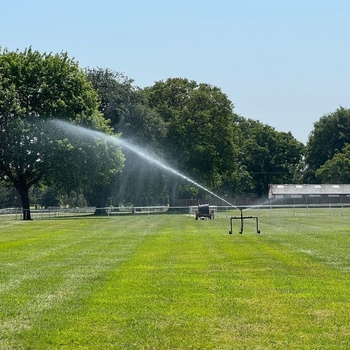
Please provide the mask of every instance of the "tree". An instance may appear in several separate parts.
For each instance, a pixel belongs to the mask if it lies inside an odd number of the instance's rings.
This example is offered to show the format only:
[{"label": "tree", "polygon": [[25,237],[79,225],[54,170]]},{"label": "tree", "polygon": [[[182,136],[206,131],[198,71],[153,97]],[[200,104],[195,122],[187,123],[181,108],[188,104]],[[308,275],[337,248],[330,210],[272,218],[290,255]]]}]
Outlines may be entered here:
[{"label": "tree", "polygon": [[[49,132],[53,139],[57,140],[57,155],[56,162],[51,167],[53,174],[49,183],[53,187],[61,193],[75,193],[76,196],[83,196],[87,199],[89,204],[97,207],[96,214],[105,214],[104,206],[106,206],[109,193],[107,190],[114,181],[117,174],[121,171],[124,158],[117,143],[112,141],[104,133],[95,133],[88,129],[64,123],[54,123],[57,129],[51,128]],[[57,136],[52,135],[55,132]]]},{"label": "tree", "polygon": [[278,132],[272,127],[255,120],[245,119],[241,117],[239,123],[244,141],[243,147],[241,151],[241,162],[251,178],[254,185],[254,191],[258,196],[267,195],[270,183],[292,183],[296,170],[302,158],[304,148],[303,144],[296,140],[290,132]]},{"label": "tree", "polygon": [[[99,109],[103,114],[106,120],[110,120],[111,125],[116,133],[120,133],[123,139],[127,139],[133,144],[143,148],[147,147],[154,157],[161,157],[159,144],[161,144],[166,134],[166,126],[164,120],[154,111],[149,108],[146,95],[143,91],[133,85],[133,80],[120,73],[107,69],[98,68],[94,69],[86,69],[87,76],[100,96],[100,104]],[[124,167],[122,172],[118,174],[115,182],[117,188],[114,195],[113,201],[119,206],[119,202],[124,202],[138,206],[153,203],[157,204],[162,196],[163,188],[162,190],[163,177],[161,172],[157,171],[154,166],[127,149],[123,149],[126,159]],[[110,188],[104,188],[100,187],[99,193],[110,193]]]},{"label": "tree", "polygon": [[335,154],[333,158],[328,160],[316,170],[316,179],[321,181],[321,183],[328,183],[339,184],[350,183],[350,145],[346,145],[341,152]]},{"label": "tree", "polygon": [[[82,185],[83,178],[76,176],[73,182],[71,168],[79,161],[87,163],[92,159],[89,151],[94,148],[94,140],[84,141],[86,146],[80,147],[75,137],[70,138],[57,132],[63,128],[58,128],[51,121],[55,119],[61,119],[102,131],[111,132],[107,122],[98,111],[98,95],[86,78],[85,73],[79,68],[77,63],[68,57],[67,53],[53,54],[42,54],[29,48],[22,52],[18,51],[12,52],[5,50],[0,50],[0,178],[13,184],[20,195],[23,209],[23,219],[31,219],[30,211],[29,190],[32,186],[44,182],[50,184],[57,182],[69,188]],[[119,148],[108,146],[110,156],[114,161],[109,168],[119,170],[122,165],[122,157]],[[81,169],[74,168],[77,174],[81,174]]]},{"label": "tree", "polygon": [[[237,186],[238,154],[238,139],[235,130],[233,104],[223,92],[217,87],[181,78],[170,78],[165,81],[158,81],[152,86],[145,89],[150,107],[156,111],[164,120],[167,126],[167,137],[163,145],[168,160],[175,168],[200,182],[212,190],[221,190]],[[176,195],[180,179],[174,179],[172,186],[172,204],[176,204]]]},{"label": "tree", "polygon": [[306,157],[305,161],[307,165],[305,172],[305,181],[313,183],[317,181],[316,172],[326,161],[331,159],[344,148],[345,145],[350,143],[350,109],[346,109],[341,107],[334,112],[323,116],[314,124],[314,128],[309,137],[306,147]]}]

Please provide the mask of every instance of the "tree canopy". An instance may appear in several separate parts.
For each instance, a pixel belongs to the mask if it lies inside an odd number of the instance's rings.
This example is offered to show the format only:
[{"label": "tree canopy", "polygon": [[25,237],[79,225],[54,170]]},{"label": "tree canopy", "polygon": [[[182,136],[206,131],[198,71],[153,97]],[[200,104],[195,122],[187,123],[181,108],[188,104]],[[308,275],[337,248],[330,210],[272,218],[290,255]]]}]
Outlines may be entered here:
[{"label": "tree canopy", "polygon": [[[28,192],[32,186],[41,182],[54,183],[59,179],[64,182],[67,188],[71,188],[74,182],[68,175],[78,159],[87,164],[91,158],[91,154],[86,147],[78,147],[77,140],[57,133],[57,129],[47,123],[54,119],[61,119],[107,132],[111,132],[108,123],[98,111],[98,95],[86,78],[85,73],[79,68],[77,63],[68,57],[67,53],[51,54],[42,54],[30,48],[22,52],[18,51],[12,52],[5,50],[0,50],[0,178],[13,184],[20,195],[23,207],[24,219],[30,219],[30,206]],[[110,166],[110,170],[115,171],[122,167],[122,155],[119,149],[109,146],[107,152],[112,152],[114,161]],[[67,172],[63,176],[62,167],[66,168]],[[75,167],[74,171],[79,171],[80,167]],[[88,148],[91,150],[91,141]]]},{"label": "tree canopy", "polygon": [[[196,198],[206,194],[198,187],[162,169],[129,151],[106,141],[105,137],[89,136],[80,126],[123,138],[148,151],[151,155],[214,192],[225,197],[247,194],[266,195],[270,183],[321,182],[338,183],[350,181],[350,152],[350,110],[340,107],[334,112],[323,116],[315,123],[306,146],[296,140],[290,132],[278,132],[273,127],[235,113],[233,104],[225,93],[218,87],[184,78],[171,78],[155,82],[152,86],[142,89],[134,85],[134,81],[123,74],[108,69],[96,68],[80,69],[77,62],[70,58],[67,53],[41,53],[29,48],[23,51],[0,50],[0,190],[4,195],[4,204],[14,196],[3,187],[11,183],[21,197],[24,219],[30,219],[29,189],[42,184],[47,189],[45,202],[58,203],[53,193],[76,193],[78,200],[104,208],[114,192],[113,204],[125,203],[134,205],[161,204],[170,199],[170,205],[176,205],[177,197]],[[34,197],[39,191],[30,190]]]},{"label": "tree canopy", "polygon": [[[164,81],[158,81],[152,86],[145,89],[150,107],[156,111],[165,121],[167,128],[167,137],[163,145],[168,162],[185,174],[198,180],[210,189],[222,189],[226,186],[230,188],[237,185],[236,181],[238,148],[234,121],[233,104],[223,92],[217,87],[181,78],[171,78]],[[177,186],[177,178],[173,187]]]},{"label": "tree canopy", "polygon": [[[159,114],[148,106],[147,97],[143,90],[138,88],[133,85],[133,80],[120,73],[108,69],[97,68],[93,69],[86,69],[88,79],[96,90],[100,98],[100,104],[99,109],[103,114],[105,119],[109,121],[115,133],[121,134],[121,137],[130,141],[135,145],[145,148],[152,152],[154,157],[162,157],[162,149],[161,145],[167,133],[166,124]],[[137,206],[144,205],[150,203],[159,204],[159,198],[162,198],[164,194],[164,179],[162,173],[151,164],[138,156],[133,152],[127,149],[122,149],[126,156],[126,160],[124,166],[123,171],[117,175],[115,183],[113,202],[118,205],[119,202],[132,203]],[[100,188],[99,193],[109,192],[113,189],[105,187],[105,189]]]},{"label": "tree canopy", "polygon": [[271,183],[292,183],[295,172],[301,160],[304,149],[304,145],[293,137],[291,133],[279,132],[272,127],[255,120],[241,118],[239,120],[239,124],[242,131],[243,142],[243,146],[241,150],[241,162],[250,178],[250,184],[253,184],[253,188],[248,189],[259,196],[266,194]]},{"label": "tree canopy", "polygon": [[314,124],[314,128],[310,134],[306,147],[306,157],[305,161],[307,166],[305,177],[305,182],[313,182],[317,181],[316,176],[316,171],[328,160],[332,159],[337,153],[341,152],[344,147],[345,146],[350,143],[350,110],[340,107],[334,112],[323,116]]},{"label": "tree canopy", "polygon": [[328,160],[316,170],[316,179],[321,181],[321,183],[330,183],[339,184],[350,183],[350,145],[346,145],[342,151],[335,154],[333,158]]}]

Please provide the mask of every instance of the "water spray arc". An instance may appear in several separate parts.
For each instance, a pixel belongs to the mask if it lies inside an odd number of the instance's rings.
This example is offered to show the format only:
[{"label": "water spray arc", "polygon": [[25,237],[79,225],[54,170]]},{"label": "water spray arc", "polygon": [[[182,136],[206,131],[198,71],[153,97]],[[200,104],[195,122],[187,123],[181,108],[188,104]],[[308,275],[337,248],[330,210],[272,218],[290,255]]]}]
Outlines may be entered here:
[{"label": "water spray arc", "polygon": [[232,226],[234,220],[240,220],[240,229],[239,233],[242,234],[244,227],[244,220],[249,219],[256,219],[256,232],[260,234],[260,230],[258,224],[258,216],[243,216],[243,208],[239,208],[195,181],[167,165],[163,162],[155,158],[143,150],[126,140],[119,138],[100,132],[89,129],[66,122],[58,120],[52,120],[51,122],[57,127],[61,128],[67,132],[72,132],[76,135],[77,134],[93,138],[99,138],[115,145],[118,145],[126,148],[133,152],[139,156],[153,163],[159,167],[180,177],[224,202],[231,207],[240,211],[240,216],[232,216],[230,219],[230,229],[229,234],[232,234],[233,230]]},{"label": "water spray arc", "polygon": [[92,130],[66,122],[59,120],[53,120],[52,123],[66,131],[70,132],[74,132],[74,134],[82,134],[89,137],[96,138],[100,138],[115,145],[119,145],[128,149],[139,156],[153,163],[159,167],[182,178],[183,179],[208,193],[224,202],[234,209],[240,210],[239,208],[226,200],[190,178],[182,174],[176,170],[167,165],[163,162],[157,159],[135,145],[128,141],[97,131]]},{"label": "water spray arc", "polygon": [[196,182],[190,178],[182,174],[181,173],[162,162],[151,156],[140,149],[136,146],[125,140],[121,139],[117,139],[118,143],[123,147],[123,146],[127,148],[135,153],[140,156],[155,164],[159,167],[178,176],[191,183],[197,187],[203,190],[219,199],[229,205],[229,206],[239,210],[239,208],[235,206],[223,198]]},{"label": "water spray arc", "polygon": [[233,230],[232,226],[233,220],[240,219],[240,229],[239,233],[242,234],[244,227],[244,220],[251,219],[256,219],[256,231],[259,235],[260,233],[259,225],[257,216],[243,216],[243,208],[238,208],[240,207],[235,206],[223,198],[222,198],[213,192],[186,176],[180,173],[176,170],[166,165],[162,162],[147,154],[136,146],[123,139],[117,139],[118,143],[122,146],[126,147],[140,156],[154,163],[158,166],[182,178],[198,187],[221,200],[226,203],[230,206],[240,211],[240,216],[232,216],[230,219],[230,228],[229,234],[232,234]]}]

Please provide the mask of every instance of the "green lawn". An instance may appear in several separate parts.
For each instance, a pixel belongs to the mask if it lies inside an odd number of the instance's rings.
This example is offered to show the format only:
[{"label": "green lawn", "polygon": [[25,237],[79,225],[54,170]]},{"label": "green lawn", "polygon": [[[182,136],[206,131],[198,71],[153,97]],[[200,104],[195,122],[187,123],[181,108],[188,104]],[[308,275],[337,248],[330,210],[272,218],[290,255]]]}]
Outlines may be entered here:
[{"label": "green lawn", "polygon": [[261,235],[255,233],[255,220],[246,220],[243,235],[238,234],[239,222],[235,222],[233,235],[229,235],[230,222],[224,213],[214,220],[197,221],[187,215],[143,215],[90,218],[43,220],[30,222],[16,221],[0,221],[0,349],[157,349],[350,349],[350,213],[322,211],[311,216],[306,213],[267,211],[259,211]]}]

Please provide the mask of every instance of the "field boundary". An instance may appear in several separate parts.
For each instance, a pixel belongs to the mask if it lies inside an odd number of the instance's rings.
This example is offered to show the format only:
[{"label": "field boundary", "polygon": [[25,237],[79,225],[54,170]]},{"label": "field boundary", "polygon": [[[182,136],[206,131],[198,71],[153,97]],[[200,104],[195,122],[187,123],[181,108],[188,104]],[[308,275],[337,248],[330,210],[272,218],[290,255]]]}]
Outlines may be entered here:
[{"label": "field boundary", "polygon": [[[66,217],[75,218],[100,215],[101,216],[134,215],[174,214],[185,214],[194,218],[198,206],[178,206],[174,207],[164,206],[126,206],[116,207],[112,206],[100,208],[88,206],[90,207],[63,208],[55,207],[40,209],[31,209],[31,217],[35,220],[42,220],[62,218]],[[234,206],[224,206],[210,205],[210,208],[215,212],[215,217],[237,215],[238,210],[245,212],[253,212],[258,216],[260,211],[266,213],[268,211],[270,216],[279,215],[285,210],[290,215],[302,215],[311,216],[322,211],[322,213],[329,215],[333,215],[335,211],[341,216],[350,215],[350,203],[309,204],[311,205],[301,204],[274,204],[265,204]],[[22,208],[5,208],[0,210],[0,221],[11,220],[22,220],[23,212]]]}]

